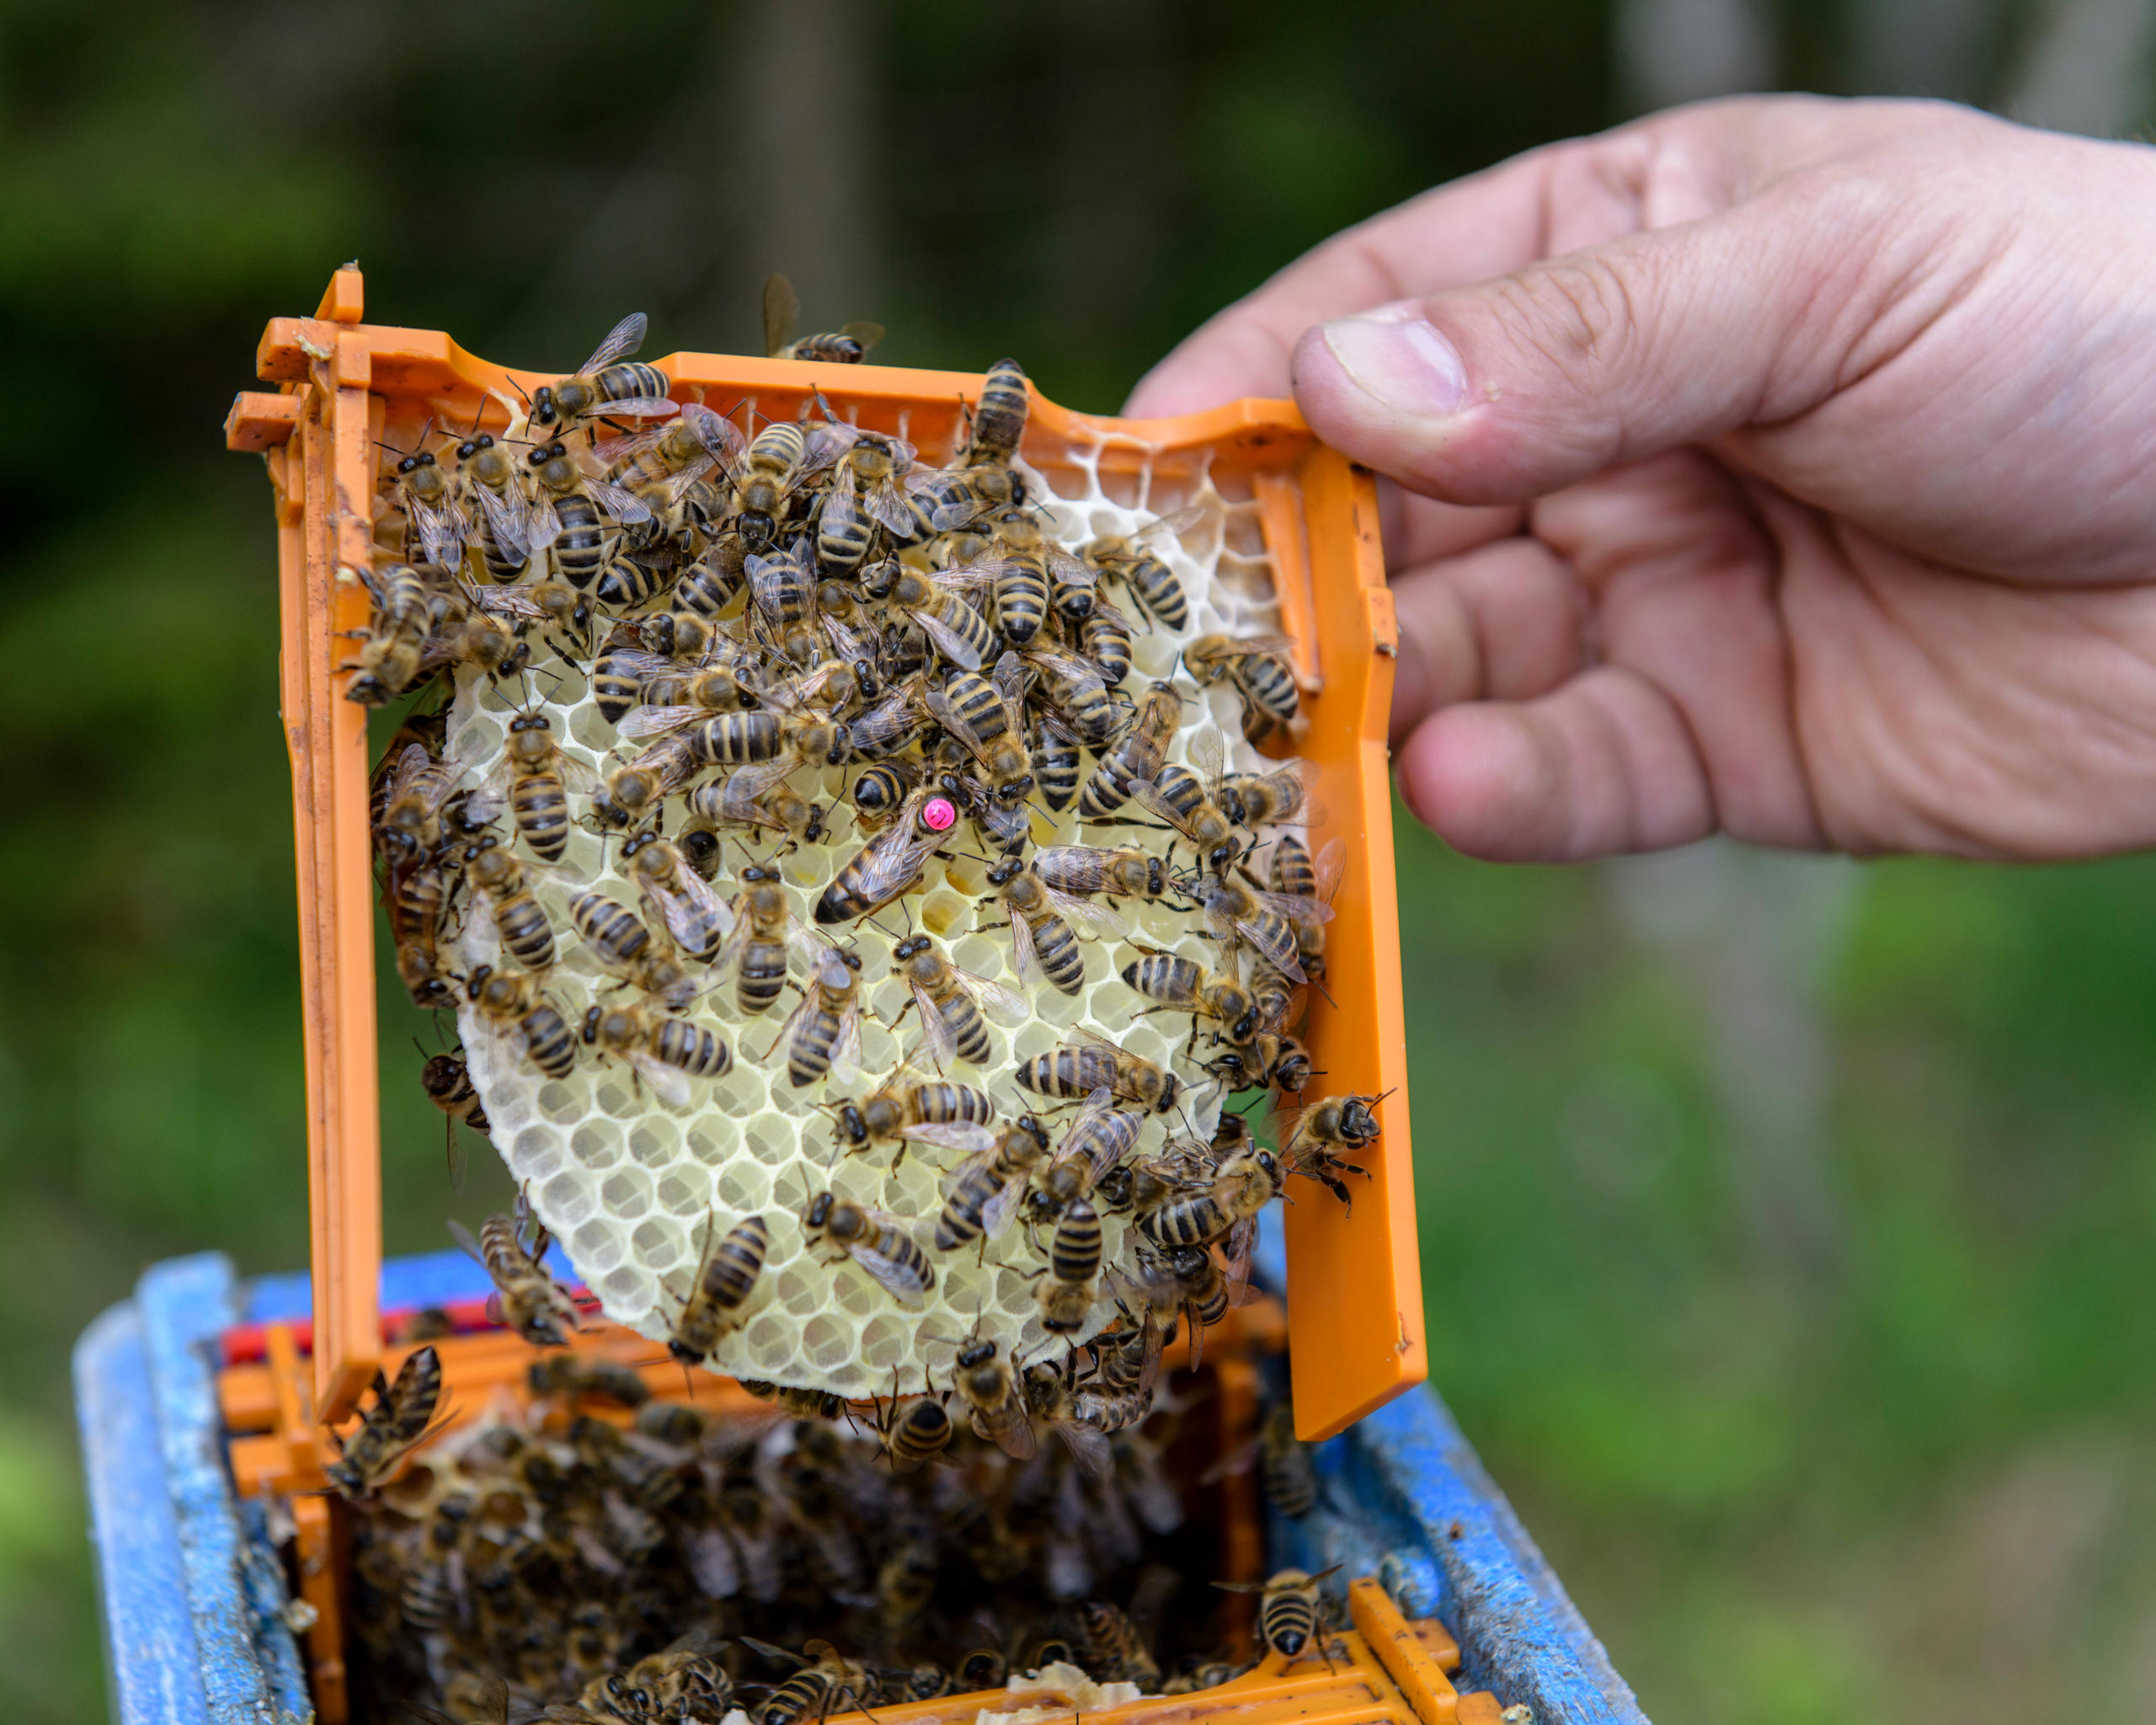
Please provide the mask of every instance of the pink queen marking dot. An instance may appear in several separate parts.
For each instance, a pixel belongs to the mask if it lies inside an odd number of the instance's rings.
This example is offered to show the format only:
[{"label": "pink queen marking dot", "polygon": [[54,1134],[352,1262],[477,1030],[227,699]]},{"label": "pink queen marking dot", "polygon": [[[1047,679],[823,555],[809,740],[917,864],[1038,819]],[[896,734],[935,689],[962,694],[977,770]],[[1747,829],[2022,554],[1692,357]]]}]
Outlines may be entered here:
[{"label": "pink queen marking dot", "polygon": [[921,817],[925,825],[932,831],[942,832],[949,830],[957,821],[957,811],[953,804],[945,798],[931,798],[924,806]]}]

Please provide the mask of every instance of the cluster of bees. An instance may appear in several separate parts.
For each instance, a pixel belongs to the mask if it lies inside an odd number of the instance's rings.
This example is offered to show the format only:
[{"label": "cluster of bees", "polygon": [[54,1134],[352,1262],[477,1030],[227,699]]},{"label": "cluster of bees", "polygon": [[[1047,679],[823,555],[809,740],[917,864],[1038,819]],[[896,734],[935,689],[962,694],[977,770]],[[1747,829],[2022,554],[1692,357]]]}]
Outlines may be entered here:
[{"label": "cluster of bees", "polygon": [[[1375,1097],[1333,1097],[1299,1111],[1273,1150],[1233,1110],[1209,1133],[1188,1128],[1191,1079],[1083,1029],[1017,1063],[1012,1078],[1039,1106],[1007,1122],[984,1089],[943,1075],[992,1056],[987,1023],[1030,1019],[1036,990],[1080,994],[1087,942],[1126,943],[1132,1013],[1188,1015],[1184,1057],[1215,1097],[1260,1087],[1299,1096],[1315,1074],[1297,1032],[1308,987],[1321,987],[1339,841],[1311,852],[1295,830],[1316,816],[1299,764],[1230,773],[1214,731],[1170,759],[1190,700],[1232,690],[1246,739],[1292,738],[1299,697],[1280,635],[1186,638],[1169,674],[1133,688],[1134,645],[1149,631],[1187,635],[1191,601],[1156,545],[1193,525],[1187,511],[1067,547],[1017,455],[1029,398],[1017,362],[996,365],[947,463],[840,419],[814,392],[798,419],[737,425],[634,360],[642,317],[627,318],[578,373],[534,391],[508,429],[388,449],[370,598],[346,694],[376,708],[445,685],[514,692],[502,754],[478,776],[448,750],[449,707],[414,701],[374,777],[371,814],[399,976],[419,1006],[456,1008],[494,1061],[559,1080],[588,1060],[615,1061],[663,1104],[693,1109],[740,1057],[783,1065],[790,1087],[825,1087],[835,1157],[879,1148],[948,1155],[935,1214],[899,1216],[821,1189],[798,1216],[811,1247],[916,1305],[935,1284],[939,1259],[1025,1226],[1045,1358],[979,1332],[959,1344],[943,1378],[863,1407],[820,1391],[763,1386],[787,1417],[866,1419],[873,1441],[802,1423],[718,1464],[701,1434],[579,1424],[579,1439],[497,1434],[502,1488],[477,1484],[377,1551],[402,1573],[403,1621],[424,1630],[408,1594],[431,1546],[473,1540],[504,1489],[523,1505],[518,1535],[595,1619],[577,1668],[618,1675],[620,1653],[658,1632],[607,1616],[643,1596],[620,1579],[647,1561],[672,1564],[716,1601],[684,1533],[624,1555],[660,1508],[622,1481],[559,1502],[606,1504],[608,1529],[579,1533],[525,1476],[604,1480],[672,1446],[668,1504],[701,1478],[698,1516],[728,1529],[754,1495],[771,1526],[792,1526],[818,1593],[887,1613],[910,1552],[958,1512],[1046,1519],[1129,1492],[1168,1343],[1187,1324],[1192,1350],[1242,1295],[1260,1212],[1299,1173],[1348,1204],[1353,1156],[1376,1140]],[[771,1241],[765,1215],[707,1221],[695,1274],[671,1295],[670,1353],[702,1365],[746,1317]],[[577,1309],[541,1264],[546,1234],[522,1205],[467,1243],[496,1282],[504,1319],[538,1347],[567,1343]],[[1009,943],[1013,987],[958,966],[905,909],[931,856],[981,862],[980,909]],[[332,1482],[362,1498],[424,1434],[434,1400],[403,1380],[382,1390]],[[864,1091],[862,924],[885,932],[919,1044]],[[878,1504],[891,1549],[873,1564],[862,1525],[843,1577],[780,1487],[804,1477],[831,1503]],[[822,840],[835,772],[861,842],[819,883],[810,920],[794,915],[777,858]],[[911,1692],[826,1648],[779,1686],[803,1711]],[[742,1684],[740,1626],[799,1622],[773,1599],[691,1629],[733,1639],[724,1661],[698,1642],[666,1681]],[[562,674],[587,689],[616,740],[595,766],[563,747],[543,691]],[[488,1131],[487,1102],[460,1053],[442,1053],[421,1074],[450,1126]],[[1052,1633],[1097,1663],[1134,1669],[1114,1605],[1076,1618],[1059,1605]],[[857,360],[873,331],[790,339],[791,291],[766,296],[774,355]],[[694,1016],[704,997],[726,989],[742,1017],[773,1016],[791,988],[799,999],[755,1055]],[[577,827],[611,843],[634,903],[596,890],[559,867]],[[1203,950],[1173,952],[1137,937],[1130,905],[1187,914]],[[1073,815],[1079,826],[1127,825],[1166,843],[1038,842]],[[603,985],[582,1017],[563,1009],[556,979],[574,964]],[[1102,1215],[1123,1215],[1127,1261],[1106,1261]],[[1187,1130],[1137,1155],[1147,1124],[1173,1115]],[[466,1562],[466,1578],[497,1574],[516,1599],[515,1563]],[[471,1671],[516,1666],[494,1643]]]},{"label": "cluster of bees", "polygon": [[[381,1712],[397,1701],[426,1719],[470,1725],[547,1718],[568,1725],[718,1722],[737,1706],[758,1725],[793,1725],[828,1713],[1002,1688],[1013,1674],[1073,1665],[1097,1683],[1171,1695],[1212,1687],[1250,1669],[1252,1637],[1229,1628],[1188,1553],[1213,1541],[1188,1513],[1171,1459],[1185,1409],[1171,1406],[1113,1438],[1108,1466],[1096,1472],[1059,1446],[1019,1460],[992,1443],[961,1433],[929,1467],[903,1460],[903,1447],[809,1417],[731,1418],[652,1396],[637,1372],[607,1360],[555,1354],[533,1362],[528,1408],[483,1419],[434,1447],[386,1493],[387,1463],[430,1418],[440,1390],[438,1356],[416,1349],[337,1463],[339,1490],[365,1487],[355,1525],[353,1605],[363,1690]],[[1286,1570],[1265,1583],[1214,1585],[1261,1594],[1255,1642],[1289,1659],[1331,1656],[1316,1577]],[[1267,1490],[1285,1513],[1306,1512],[1315,1493],[1306,1455],[1278,1418],[1261,1436]]]}]

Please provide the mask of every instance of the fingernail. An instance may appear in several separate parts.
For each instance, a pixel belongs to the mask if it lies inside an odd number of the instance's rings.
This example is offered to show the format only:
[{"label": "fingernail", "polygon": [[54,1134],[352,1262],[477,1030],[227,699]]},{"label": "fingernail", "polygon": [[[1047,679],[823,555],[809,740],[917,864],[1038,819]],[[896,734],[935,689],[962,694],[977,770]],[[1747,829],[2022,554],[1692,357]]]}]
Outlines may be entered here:
[{"label": "fingernail", "polygon": [[1428,321],[1406,307],[1383,312],[1337,320],[1322,325],[1321,336],[1327,349],[1354,383],[1381,404],[1397,412],[1422,416],[1444,416],[1460,411],[1467,399],[1466,373],[1456,350]]}]

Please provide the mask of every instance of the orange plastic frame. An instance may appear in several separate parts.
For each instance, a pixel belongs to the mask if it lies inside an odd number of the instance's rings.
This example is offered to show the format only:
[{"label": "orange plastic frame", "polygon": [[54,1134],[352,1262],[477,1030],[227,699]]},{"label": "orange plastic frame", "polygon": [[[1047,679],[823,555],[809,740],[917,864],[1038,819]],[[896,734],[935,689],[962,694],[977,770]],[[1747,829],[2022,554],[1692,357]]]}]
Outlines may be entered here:
[{"label": "orange plastic frame", "polygon": [[[1297,659],[1309,728],[1299,750],[1314,766],[1325,838],[1342,837],[1348,857],[1328,936],[1330,1003],[1314,998],[1304,1036],[1323,1076],[1307,1096],[1381,1092],[1380,1137],[1349,1214],[1315,1184],[1296,1181],[1286,1213],[1289,1332],[1311,1339],[1290,1351],[1298,1434],[1311,1441],[1333,1434],[1425,1377],[1427,1367],[1417,1248],[1386,737],[1397,633],[1384,568],[1372,477],[1315,440],[1290,403],[1246,400],[1180,419],[1139,421],[1084,416],[1034,393],[1022,454],[1053,483],[1096,450],[1103,487],[1134,494],[1143,474],[1160,509],[1208,470],[1224,494],[1253,497]],[[334,1422],[349,1413],[381,1360],[379,1120],[366,712],[343,697],[345,633],[366,626],[370,600],[355,574],[371,558],[379,439],[410,446],[424,425],[504,424],[515,398],[553,374],[510,371],[467,354],[444,334],[365,324],[360,271],[338,270],[315,317],[271,319],[257,353],[257,375],[278,393],[240,394],[226,425],[228,447],[264,453],[277,497],[282,611],[281,708],[293,777],[307,1083],[316,1417]],[[792,418],[813,389],[865,427],[902,432],[932,460],[947,453],[984,380],[973,375],[680,353],[656,362],[688,397],[702,393],[726,408],[745,397],[767,418]]]}]

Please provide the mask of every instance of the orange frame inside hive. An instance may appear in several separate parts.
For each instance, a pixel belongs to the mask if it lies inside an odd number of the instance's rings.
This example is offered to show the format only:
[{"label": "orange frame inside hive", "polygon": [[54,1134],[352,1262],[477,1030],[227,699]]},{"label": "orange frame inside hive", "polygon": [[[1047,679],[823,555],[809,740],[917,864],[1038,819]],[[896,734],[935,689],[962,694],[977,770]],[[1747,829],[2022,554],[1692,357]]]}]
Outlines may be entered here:
[{"label": "orange frame inside hive", "polygon": [[[1155,494],[1209,468],[1216,484],[1255,496],[1310,721],[1299,750],[1312,765],[1326,820],[1315,836],[1346,841],[1347,862],[1328,935],[1330,1001],[1314,996],[1303,1035],[1323,1074],[1306,1097],[1381,1092],[1380,1137],[1350,1215],[1310,1182],[1294,1182],[1286,1214],[1289,1327],[1319,1339],[1289,1355],[1298,1434],[1308,1441],[1331,1436],[1425,1377],[1427,1368],[1416,1236],[1386,739],[1396,635],[1370,475],[1315,441],[1291,403],[1248,400],[1174,419],[1136,421],[1084,416],[1035,394],[1022,452],[1050,479],[1096,448],[1105,487],[1150,471]],[[360,272],[338,270],[314,318],[271,319],[257,352],[257,375],[278,392],[239,395],[226,425],[228,447],[264,453],[277,497],[282,617],[281,710],[293,777],[304,1017],[313,1295],[312,1413],[325,1422],[347,1417],[384,1356],[377,1296],[382,1247],[372,853],[367,826],[367,712],[344,697],[344,633],[366,625],[370,599],[353,574],[371,558],[378,440],[411,441],[424,422],[505,424],[511,399],[555,374],[510,371],[467,354],[444,334],[365,324]],[[983,380],[974,375],[679,353],[656,362],[683,391],[750,398],[766,417],[791,418],[813,389],[866,427],[899,430],[933,460],[949,449]]]}]

